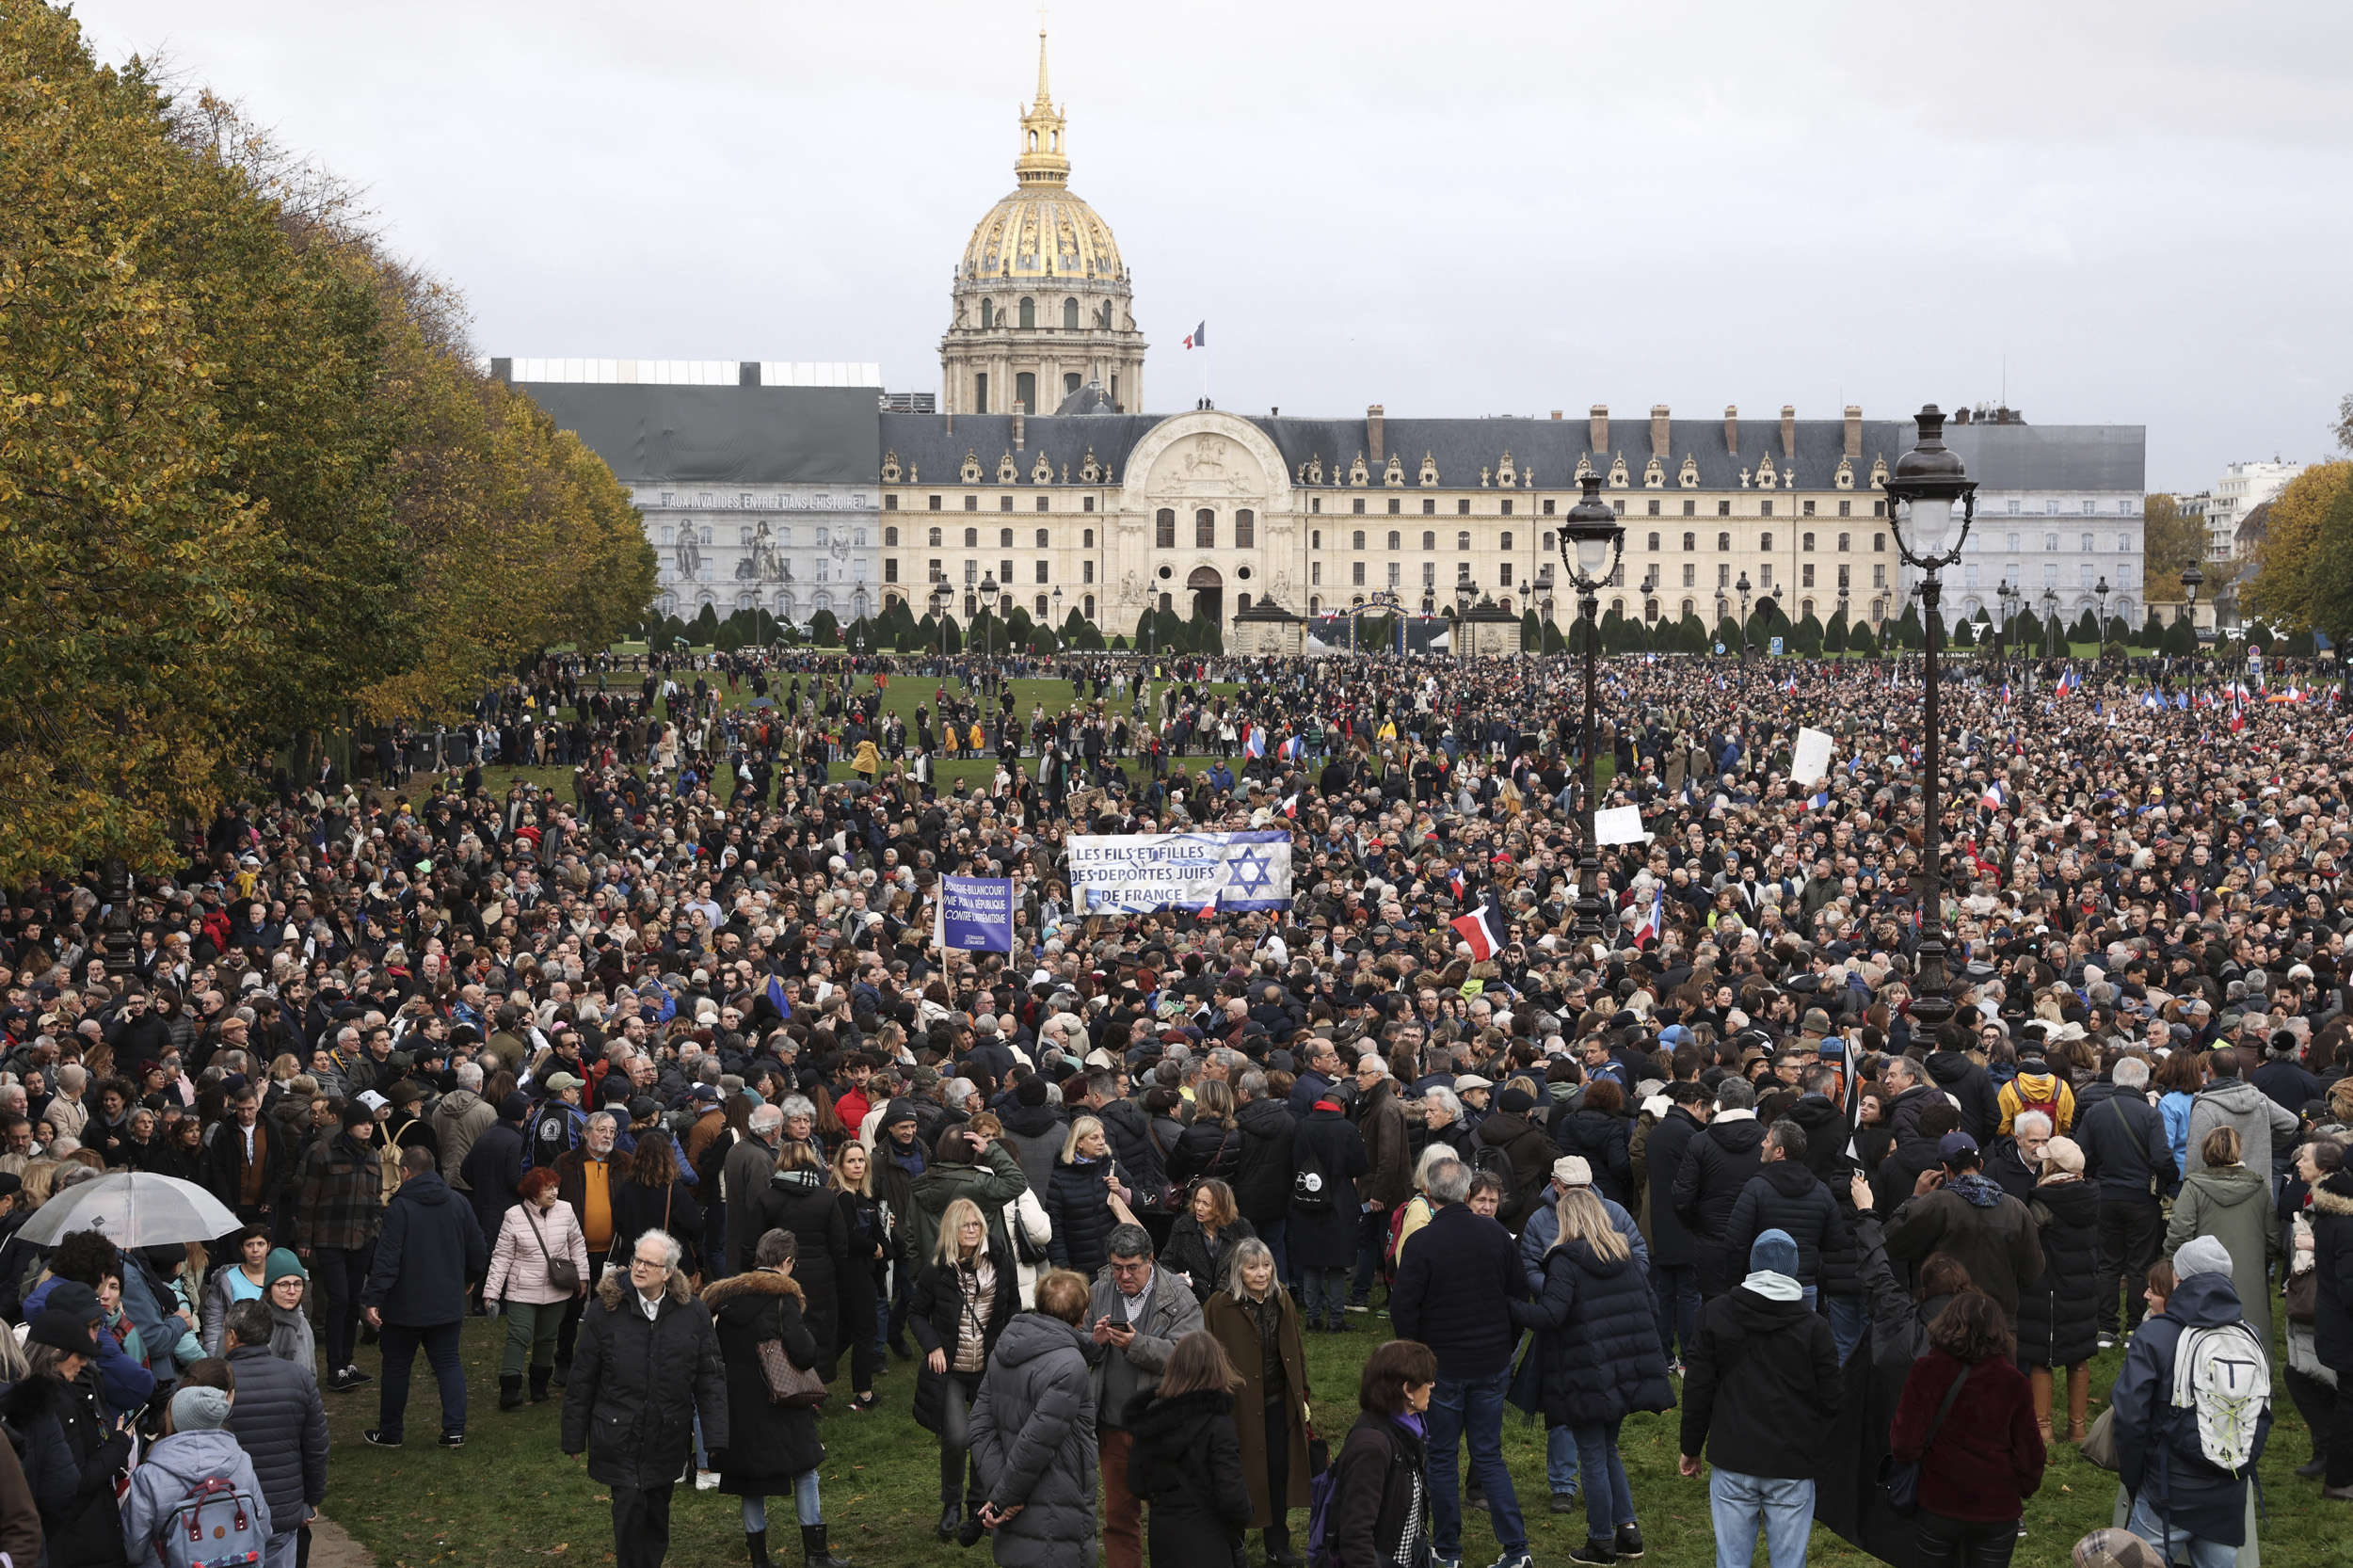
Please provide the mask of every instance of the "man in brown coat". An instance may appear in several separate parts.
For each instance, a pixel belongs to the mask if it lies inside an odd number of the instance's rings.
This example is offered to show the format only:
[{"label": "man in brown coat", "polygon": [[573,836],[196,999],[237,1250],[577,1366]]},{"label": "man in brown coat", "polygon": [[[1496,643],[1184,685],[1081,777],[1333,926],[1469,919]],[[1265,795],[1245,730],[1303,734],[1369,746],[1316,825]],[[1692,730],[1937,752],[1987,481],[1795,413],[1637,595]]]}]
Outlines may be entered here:
[{"label": "man in brown coat", "polygon": [[1349,1311],[1369,1311],[1369,1296],[1378,1263],[1385,1248],[1391,1211],[1412,1198],[1412,1154],[1404,1112],[1385,1059],[1368,1051],[1357,1060],[1355,1075],[1358,1102],[1357,1126],[1367,1150],[1368,1169],[1356,1185],[1362,1206],[1356,1267],[1348,1304]]}]

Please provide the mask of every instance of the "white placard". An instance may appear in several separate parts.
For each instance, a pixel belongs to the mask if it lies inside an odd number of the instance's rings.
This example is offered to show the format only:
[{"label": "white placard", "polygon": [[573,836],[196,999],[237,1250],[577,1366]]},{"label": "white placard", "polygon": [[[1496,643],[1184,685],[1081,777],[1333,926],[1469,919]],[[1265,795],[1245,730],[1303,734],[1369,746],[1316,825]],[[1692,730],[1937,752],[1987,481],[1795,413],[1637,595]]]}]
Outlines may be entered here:
[{"label": "white placard", "polygon": [[1793,753],[1790,776],[1791,782],[1802,784],[1815,782],[1827,776],[1833,748],[1833,737],[1827,732],[1810,728],[1801,728]]},{"label": "white placard", "polygon": [[1621,808],[1600,809],[1595,812],[1595,842],[1597,846],[1650,841],[1651,836],[1643,828],[1640,807],[1628,806]]}]

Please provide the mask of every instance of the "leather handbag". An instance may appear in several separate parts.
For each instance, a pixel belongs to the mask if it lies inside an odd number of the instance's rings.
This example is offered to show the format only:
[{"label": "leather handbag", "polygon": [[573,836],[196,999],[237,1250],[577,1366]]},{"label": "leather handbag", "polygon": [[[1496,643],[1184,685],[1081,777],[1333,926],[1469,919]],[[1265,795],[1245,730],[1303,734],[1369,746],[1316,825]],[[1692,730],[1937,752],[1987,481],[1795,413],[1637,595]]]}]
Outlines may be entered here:
[{"label": "leather handbag", "polygon": [[2078,1451],[2083,1459],[2096,1467],[2111,1472],[2119,1471],[2121,1464],[2114,1430],[2115,1410],[2111,1403],[2091,1424]]},{"label": "leather handbag", "polygon": [[792,1407],[812,1407],[824,1404],[829,1392],[813,1368],[806,1369],[793,1366],[781,1341],[782,1307],[778,1308],[779,1337],[761,1340],[755,1346],[770,1403]]},{"label": "leather handbag", "polygon": [[1922,1447],[1921,1460],[1899,1462],[1891,1453],[1881,1461],[1879,1479],[1890,1505],[1898,1513],[1910,1515],[1918,1508],[1918,1490],[1921,1464],[1932,1447],[1945,1420],[1968,1377],[1970,1368],[1964,1367],[1949,1387],[1939,1407]]},{"label": "leather handbag", "polygon": [[526,1199],[521,1206],[527,1221],[533,1227],[546,1262],[546,1275],[549,1286],[568,1293],[577,1292],[582,1283],[578,1268],[568,1256],[558,1256],[548,1248],[547,1240],[533,1200]]}]

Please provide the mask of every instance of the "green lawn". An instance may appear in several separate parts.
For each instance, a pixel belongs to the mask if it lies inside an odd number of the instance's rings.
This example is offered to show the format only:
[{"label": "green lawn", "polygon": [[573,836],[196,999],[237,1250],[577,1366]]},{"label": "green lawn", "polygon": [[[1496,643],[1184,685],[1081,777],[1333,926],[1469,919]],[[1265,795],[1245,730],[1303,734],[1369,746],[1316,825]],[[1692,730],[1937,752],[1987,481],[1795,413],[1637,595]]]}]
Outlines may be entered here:
[{"label": "green lawn", "polygon": [[[467,1448],[454,1454],[432,1446],[437,1400],[421,1364],[408,1415],[409,1446],[393,1452],[368,1448],[358,1435],[378,1414],[376,1386],[328,1399],[334,1450],[327,1511],[390,1568],[423,1568],[423,1564],[610,1560],[608,1495],[559,1451],[558,1402],[503,1414],[496,1409],[496,1368],[504,1324],[471,1320],[464,1337],[472,1406]],[[861,1567],[986,1562],[984,1546],[968,1555],[934,1541],[937,1483],[936,1442],[908,1416],[914,1383],[912,1365],[893,1361],[876,1414],[825,1416],[823,1496],[834,1550]],[[1653,1565],[1705,1568],[1714,1560],[1705,1481],[1675,1475],[1677,1417],[1672,1414],[1628,1420],[1621,1445]],[[2290,1474],[2312,1451],[2303,1425],[2283,1394],[2262,1473],[2267,1517],[2262,1532],[2266,1562],[2287,1568],[2353,1563],[2352,1512],[2322,1503],[2318,1483]],[[2073,1539],[2108,1522],[2116,1483],[2059,1443],[2041,1492],[2029,1506],[2019,1564],[2059,1564]],[[1539,1564],[1559,1563],[1583,1536],[1583,1511],[1556,1517],[1548,1512],[1541,1427],[1524,1426],[1514,1414],[1505,1424],[1505,1448]],[[1354,1420],[1356,1370],[1387,1324],[1380,1316],[1355,1316],[1356,1334],[1310,1336],[1307,1347],[1319,1427],[1337,1443]],[[736,1500],[686,1488],[678,1493],[670,1562],[681,1568],[714,1568],[745,1560]],[[770,1550],[781,1565],[799,1562],[790,1499],[771,1499]],[[1862,1568],[1874,1560],[1817,1528],[1810,1561],[1840,1568]],[[1465,1523],[1465,1562],[1492,1562],[1497,1549],[1482,1513]],[[2095,1399],[2106,1391],[2122,1361],[2121,1349],[2102,1356],[2093,1372]],[[1304,1542],[1305,1511],[1293,1513],[1294,1534]],[[836,1399],[847,1400],[846,1363]],[[375,1370],[374,1351],[362,1351],[362,1367]]]},{"label": "green lawn", "polygon": [[[937,733],[936,695],[944,683],[953,698],[966,699],[968,695],[959,682],[911,676],[893,677],[885,695],[884,709],[905,719],[912,736],[916,706],[934,710],[934,729]],[[1026,725],[1034,704],[1042,703],[1049,715],[1058,714],[1074,703],[1071,683],[1063,680],[1016,680],[1010,682],[1015,696],[1016,715]],[[493,767],[486,771],[486,787],[499,795],[517,781],[532,782],[566,800],[572,794],[569,767]],[[936,760],[935,776],[943,794],[963,778],[978,789],[993,778],[997,763],[992,757]],[[747,710],[755,699],[748,680],[732,693],[723,692],[725,709]],[[620,671],[609,680],[612,690],[635,692],[640,676]],[[722,764],[713,790],[723,800],[734,784],[732,770]],[[840,781],[853,776],[845,760],[830,764],[831,777]],[[1209,691],[1228,695],[1241,689],[1240,683],[1211,683]],[[1129,704],[1104,698],[1108,708],[1124,717]],[[860,676],[854,689],[861,693],[872,688],[872,678]],[[1130,777],[1141,777],[1141,766],[1130,759]],[[1163,684],[1156,681],[1151,688],[1156,701]],[[803,691],[808,693],[810,677],[803,675]]]}]

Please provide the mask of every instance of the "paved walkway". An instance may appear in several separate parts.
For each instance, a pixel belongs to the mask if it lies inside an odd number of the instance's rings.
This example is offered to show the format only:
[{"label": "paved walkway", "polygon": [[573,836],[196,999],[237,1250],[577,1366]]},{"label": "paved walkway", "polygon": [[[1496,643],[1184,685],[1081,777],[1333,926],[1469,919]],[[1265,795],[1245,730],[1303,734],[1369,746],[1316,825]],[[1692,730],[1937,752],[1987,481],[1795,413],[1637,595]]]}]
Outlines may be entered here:
[{"label": "paved walkway", "polygon": [[323,1514],[312,1521],[312,1545],[309,1559],[310,1568],[376,1568],[376,1560],[339,1525]]}]

